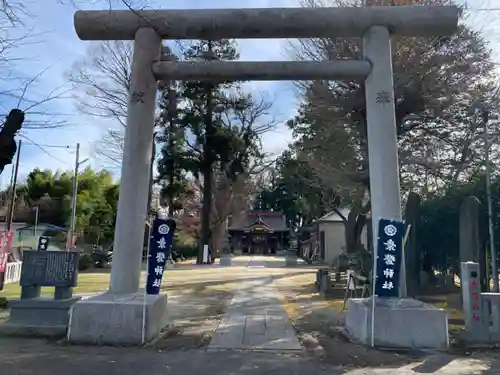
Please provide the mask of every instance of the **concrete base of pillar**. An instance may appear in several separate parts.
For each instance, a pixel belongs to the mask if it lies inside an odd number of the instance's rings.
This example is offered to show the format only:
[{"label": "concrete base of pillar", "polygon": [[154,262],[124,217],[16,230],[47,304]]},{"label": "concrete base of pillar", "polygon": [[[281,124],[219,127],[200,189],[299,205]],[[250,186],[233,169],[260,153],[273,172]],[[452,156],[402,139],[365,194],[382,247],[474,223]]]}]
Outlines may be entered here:
[{"label": "concrete base of pillar", "polygon": [[[446,311],[413,299],[392,299],[376,298],[374,331],[375,335],[375,346],[398,348],[437,349],[447,349],[449,345],[447,315]],[[346,318],[346,328],[351,337],[364,344],[371,345],[371,338],[372,298],[354,298],[348,301],[348,310]]]},{"label": "concrete base of pillar", "polygon": [[69,342],[102,345],[138,345],[142,344],[143,314],[145,310],[145,342],[150,341],[160,334],[161,330],[167,325],[167,296],[162,294],[158,295],[146,295],[145,306],[144,310],[144,294],[140,292],[135,294],[116,294],[107,292],[78,302],[73,306],[71,320],[68,332],[68,338]]}]

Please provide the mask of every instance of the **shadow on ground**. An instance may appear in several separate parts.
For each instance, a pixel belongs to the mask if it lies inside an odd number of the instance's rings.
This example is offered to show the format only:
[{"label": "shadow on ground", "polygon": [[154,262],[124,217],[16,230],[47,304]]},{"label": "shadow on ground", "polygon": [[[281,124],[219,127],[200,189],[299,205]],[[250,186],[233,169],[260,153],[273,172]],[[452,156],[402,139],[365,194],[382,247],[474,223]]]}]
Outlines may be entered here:
[{"label": "shadow on ground", "polygon": [[[255,275],[251,276],[239,275],[219,280],[202,281],[198,281],[190,282],[187,280],[183,283],[178,283],[176,284],[170,280],[167,279],[167,283],[161,286],[162,291],[171,291],[184,290],[187,288],[193,289],[200,292],[212,287],[221,287],[227,284],[243,283],[247,281],[252,281],[263,280],[267,275],[263,274],[261,275]],[[298,271],[296,272],[286,273],[275,275],[273,275],[273,279],[278,279],[294,277],[293,276],[310,274],[312,271],[304,271],[300,272]]]},{"label": "shadow on ground", "polygon": [[405,351],[385,351],[368,348],[353,342],[339,329],[344,324],[344,315],[341,311],[342,300],[325,300],[315,292],[313,283],[309,281],[308,272],[314,280],[314,273],[305,271],[270,276],[277,284],[285,299],[285,305],[305,351],[298,353],[268,353],[225,351],[218,352],[204,351],[235,291],[224,289],[227,284],[245,280],[263,279],[263,276],[249,275],[240,279],[233,277],[216,281],[212,280],[167,287],[169,295],[169,316],[175,324],[164,331],[160,338],[144,348],[127,348],[71,346],[51,341],[28,339],[0,339],[0,373],[16,375],[78,375],[83,374],[102,375],[164,375],[168,374],[197,375],[201,372],[211,375],[266,375],[315,374],[344,375],[407,374],[464,375],[492,375],[500,373],[499,352],[479,351],[469,352],[465,350],[448,353],[429,353]]}]

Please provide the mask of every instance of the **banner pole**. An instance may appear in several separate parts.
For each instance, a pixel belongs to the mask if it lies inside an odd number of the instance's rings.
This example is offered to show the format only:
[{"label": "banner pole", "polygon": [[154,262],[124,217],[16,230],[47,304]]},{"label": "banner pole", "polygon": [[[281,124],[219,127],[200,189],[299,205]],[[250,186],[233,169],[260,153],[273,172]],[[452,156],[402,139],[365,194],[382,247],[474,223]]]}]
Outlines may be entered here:
[{"label": "banner pole", "polygon": [[147,219],[146,222],[149,226],[149,233],[147,246],[146,263],[146,281],[144,285],[143,302],[142,320],[141,337],[141,345],[145,345],[146,335],[146,309],[147,289],[147,285],[149,274],[149,262],[150,250],[150,246],[152,235],[152,221],[150,218],[149,223]]},{"label": "banner pole", "polygon": [[407,225],[409,226],[406,226],[404,235],[402,243],[402,252],[401,269],[400,274],[401,272],[401,279],[405,281],[401,284],[403,289],[400,293],[400,297],[408,298],[407,297],[407,293],[406,272],[406,254],[405,249],[408,238],[411,228],[411,224]]},{"label": "banner pole", "polygon": [[374,330],[375,328],[375,302],[376,294],[375,296],[376,288],[377,267],[378,249],[378,245],[380,234],[379,235],[380,220],[378,220],[376,224],[377,232],[377,237],[373,244],[373,260],[372,283],[372,294],[371,329],[371,347],[375,346]]}]

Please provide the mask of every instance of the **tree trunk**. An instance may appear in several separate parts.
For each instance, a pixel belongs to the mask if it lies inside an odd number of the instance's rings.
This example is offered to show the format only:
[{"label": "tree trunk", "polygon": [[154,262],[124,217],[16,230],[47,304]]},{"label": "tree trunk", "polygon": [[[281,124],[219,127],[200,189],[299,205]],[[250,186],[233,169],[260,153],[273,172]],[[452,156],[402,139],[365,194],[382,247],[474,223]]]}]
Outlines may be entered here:
[{"label": "tree trunk", "polygon": [[203,197],[202,204],[201,227],[200,242],[197,263],[199,264],[203,263],[203,251],[204,245],[208,245],[210,249],[210,220],[212,207],[213,185],[213,163],[212,136],[214,132],[213,119],[212,87],[208,85],[207,92],[206,115],[205,126],[206,124],[205,135],[205,141],[203,147]]},{"label": "tree trunk", "polygon": [[212,194],[212,167],[207,165],[204,169],[203,176],[204,180],[203,189],[202,212],[201,219],[200,245],[197,263],[200,264],[203,262],[203,251],[204,245],[208,245],[210,249],[210,218],[211,214]]},{"label": "tree trunk", "polygon": [[[171,161],[172,169],[169,174],[168,178],[168,182],[170,189],[170,193],[168,197],[168,211],[169,217],[173,217],[174,213],[174,194],[172,188],[173,183],[174,185],[174,167]],[[174,122],[172,116],[168,116],[170,117],[169,122],[169,130],[168,149],[168,153],[170,158],[172,159],[174,144],[173,136],[174,128]]]},{"label": "tree trunk", "polygon": [[407,242],[405,246],[406,280],[409,297],[414,298],[419,294],[421,261],[418,244],[417,226],[419,218],[420,203],[421,199],[419,195],[413,192],[410,192],[406,205],[404,218],[407,226],[411,225]]}]

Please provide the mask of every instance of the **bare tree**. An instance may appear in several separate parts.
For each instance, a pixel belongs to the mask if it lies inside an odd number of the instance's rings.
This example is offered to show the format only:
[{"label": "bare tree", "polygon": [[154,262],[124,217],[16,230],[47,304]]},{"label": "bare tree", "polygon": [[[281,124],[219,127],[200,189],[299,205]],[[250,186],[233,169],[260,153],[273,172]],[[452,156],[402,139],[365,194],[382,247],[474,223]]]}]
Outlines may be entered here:
[{"label": "bare tree", "polygon": [[0,92],[0,106],[4,111],[0,115],[6,117],[12,110],[12,102],[17,102],[15,109],[23,112],[24,118],[21,124],[24,130],[55,128],[65,125],[66,121],[60,119],[63,113],[57,113],[47,108],[57,100],[65,98],[69,90],[63,85],[55,88],[48,92],[44,86],[42,91],[38,86],[40,80],[49,70],[51,66],[32,76],[21,75],[18,71],[18,65],[27,59],[19,54],[20,49],[27,46],[43,42],[42,34],[38,34],[27,25],[31,19],[31,15],[23,0],[1,0],[0,5],[0,26],[2,30],[0,34],[0,81],[2,85]]},{"label": "bare tree", "polygon": [[[487,48],[480,34],[461,24],[455,35],[447,38],[394,38],[392,42],[396,119],[400,148],[401,175],[404,189],[437,189],[447,183],[453,183],[470,175],[477,168],[481,153],[480,131],[470,111],[473,102],[479,98],[490,99],[495,83],[492,75],[494,66]],[[299,87],[307,99],[294,129],[300,135],[303,154],[325,183],[358,189],[362,187],[369,189],[367,144],[366,113],[363,84],[352,81],[302,83]],[[291,44],[290,52],[298,59],[310,59],[317,60],[347,58],[362,58],[361,41],[341,38],[324,38],[320,39],[305,39]],[[375,6],[388,4],[388,0],[304,0],[303,5],[308,7],[325,6]],[[447,5],[449,0],[401,0],[397,5]],[[492,136],[499,136],[495,129]]]},{"label": "bare tree", "polygon": [[[217,107],[216,121],[220,127],[220,131],[228,132],[228,142],[235,142],[234,153],[226,160],[221,160],[214,164],[213,170],[210,218],[209,227],[211,234],[211,248],[220,249],[224,239],[227,221],[230,216],[235,216],[248,209],[258,188],[254,179],[275,161],[262,151],[261,136],[276,127],[277,123],[269,114],[273,103],[261,98],[256,98],[243,92],[237,86],[232,93],[228,93],[227,103],[220,103]],[[188,142],[187,146],[191,155],[202,161],[202,145]],[[204,179],[197,179],[195,185],[201,196],[204,189]]]},{"label": "bare tree", "polygon": [[66,120],[61,120],[62,113],[54,113],[52,104],[59,99],[63,99],[68,91],[63,85],[47,92],[45,85],[41,91],[37,86],[42,77],[51,67],[46,68],[33,76],[28,77],[20,72],[19,65],[25,62],[26,58],[19,55],[21,48],[34,43],[39,43],[43,41],[36,38],[41,34],[36,34],[27,26],[30,16],[24,2],[15,0],[2,0],[0,4],[0,26],[2,30],[0,34],[0,81],[2,85],[0,92],[0,106],[3,110],[0,116],[5,118],[0,130],[0,162],[0,174],[6,165],[11,164],[17,148],[16,136],[30,140],[26,135],[26,130],[32,130],[58,128],[66,124]]},{"label": "bare tree", "polygon": [[214,174],[214,183],[210,227],[212,234],[212,245],[214,249],[221,249],[224,239],[227,234],[228,219],[231,217],[236,217],[249,209],[257,193],[262,185],[259,181],[263,177],[264,171],[275,161],[264,162],[260,159],[254,160],[247,170],[233,179],[229,178],[226,171],[216,170]]},{"label": "bare tree", "polygon": [[68,75],[69,80],[75,89],[75,97],[78,110],[87,115],[112,121],[116,126],[107,133],[96,146],[96,152],[112,167],[120,166],[123,152],[123,141],[126,118],[131,75],[132,43],[125,41],[106,41],[90,45],[84,58],[75,63]]}]

